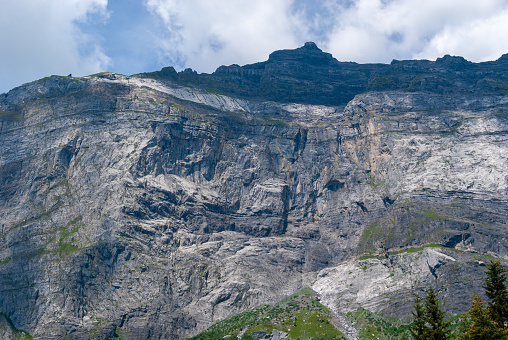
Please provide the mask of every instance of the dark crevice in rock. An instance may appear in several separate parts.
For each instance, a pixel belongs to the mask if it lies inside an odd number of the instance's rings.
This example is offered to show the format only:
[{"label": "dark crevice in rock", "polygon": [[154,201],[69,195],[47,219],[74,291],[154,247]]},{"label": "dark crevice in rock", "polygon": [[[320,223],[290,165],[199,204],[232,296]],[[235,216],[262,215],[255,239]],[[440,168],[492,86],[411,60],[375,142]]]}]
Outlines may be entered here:
[{"label": "dark crevice in rock", "polygon": [[356,205],[360,207],[360,209],[364,212],[368,212],[368,209],[366,208],[364,203],[362,202],[355,202]]},{"label": "dark crevice in rock", "polygon": [[382,199],[385,206],[386,207],[390,206],[391,205],[395,202],[396,199],[391,199],[387,196]]},{"label": "dark crevice in rock", "polygon": [[328,190],[332,191],[336,191],[345,187],[345,182],[340,180],[329,180],[325,186]]},{"label": "dark crevice in rock", "polygon": [[460,243],[465,241],[469,239],[472,236],[469,234],[457,234],[459,235],[454,235],[449,237],[445,242],[443,245],[446,247],[451,248],[453,248]]}]

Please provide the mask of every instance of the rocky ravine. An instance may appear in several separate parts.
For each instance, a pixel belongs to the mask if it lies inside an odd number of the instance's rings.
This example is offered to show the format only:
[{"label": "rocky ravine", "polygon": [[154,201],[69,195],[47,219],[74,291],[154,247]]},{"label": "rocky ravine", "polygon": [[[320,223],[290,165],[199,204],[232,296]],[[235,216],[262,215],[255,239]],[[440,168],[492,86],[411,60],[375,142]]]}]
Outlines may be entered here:
[{"label": "rocky ravine", "polygon": [[358,93],[347,105],[325,106],[235,98],[156,78],[104,74],[82,78],[52,77],[22,86],[0,96],[0,310],[19,328],[39,339],[106,339],[120,335],[127,339],[174,339],[194,335],[212,323],[256,305],[277,300],[307,285],[318,292],[326,306],[343,313],[361,306],[396,317],[407,316],[414,293],[421,293],[429,284],[435,286],[451,314],[466,311],[473,291],[481,291],[486,256],[508,257],[506,234],[508,185],[507,96],[503,94],[469,94],[392,91]]}]

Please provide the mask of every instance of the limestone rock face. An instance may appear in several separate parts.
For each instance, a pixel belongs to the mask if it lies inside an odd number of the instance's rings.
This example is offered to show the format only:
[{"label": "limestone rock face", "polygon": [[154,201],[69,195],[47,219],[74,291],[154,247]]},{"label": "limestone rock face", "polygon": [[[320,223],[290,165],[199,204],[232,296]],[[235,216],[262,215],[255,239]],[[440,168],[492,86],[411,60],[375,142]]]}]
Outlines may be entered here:
[{"label": "limestone rock face", "polygon": [[[466,312],[473,291],[480,292],[487,254],[503,258],[508,256],[506,236],[508,184],[507,96],[503,93],[454,91],[410,92],[401,89],[355,93],[345,105],[325,106],[314,103],[241,99],[177,83],[179,75],[166,71],[174,80],[106,74],[81,78],[52,77],[16,88],[0,98],[0,310],[19,328],[39,339],[71,338],[78,339],[122,337],[128,339],[156,339],[185,338],[226,317],[261,303],[276,301],[308,285],[318,292],[326,305],[340,314],[360,306],[396,317],[408,315],[414,296],[431,284],[447,302],[449,313]],[[291,60],[302,67],[309,56],[320,59],[313,67],[332,67],[337,61],[310,44],[295,52],[282,51],[272,54],[269,61]],[[438,62],[460,69],[470,64],[446,57]]]}]

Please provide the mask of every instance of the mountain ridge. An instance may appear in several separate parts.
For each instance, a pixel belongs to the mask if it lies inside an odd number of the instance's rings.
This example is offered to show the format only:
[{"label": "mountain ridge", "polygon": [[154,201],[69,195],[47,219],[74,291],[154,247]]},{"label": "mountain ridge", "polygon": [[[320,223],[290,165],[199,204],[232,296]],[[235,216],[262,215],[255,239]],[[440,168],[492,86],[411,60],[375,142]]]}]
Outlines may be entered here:
[{"label": "mountain ridge", "polygon": [[[507,263],[508,245],[506,241],[508,182],[508,101],[504,71],[494,79],[497,87],[486,87],[486,78],[505,68],[506,58],[478,66],[453,57],[433,62],[394,62],[392,67],[407,68],[411,71],[384,75],[405,89],[367,91],[355,95],[346,103],[331,105],[336,87],[319,92],[325,79],[319,72],[306,79],[295,68],[281,69],[278,59],[321,52],[309,44],[297,52],[283,51],[272,56],[276,65],[263,77],[268,85],[278,69],[296,77],[277,76],[271,86],[249,97],[227,95],[212,76],[183,71],[181,79],[151,74],[128,76],[106,73],[79,78],[52,76],[14,89],[0,96],[0,309],[14,326],[39,338],[109,339],[114,337],[162,339],[191,337],[218,321],[264,303],[273,303],[307,286],[319,293],[326,308],[343,313],[363,308],[398,318],[408,314],[415,295],[430,285],[446,300],[451,315],[466,312],[473,291],[482,291],[484,264],[493,256]],[[475,84],[486,91],[470,91],[468,83],[452,88],[462,76],[451,69],[491,67]],[[272,92],[283,82],[303,98],[322,92],[309,103],[287,102],[287,92]],[[428,75],[417,90],[407,88],[405,75],[419,72]],[[234,91],[248,94],[255,82],[231,83]],[[230,70],[259,77],[259,65],[250,70],[234,66]],[[445,87],[424,91],[434,79]],[[450,69],[435,79],[441,63]],[[336,63],[325,54],[330,66]]]},{"label": "mountain ridge", "polygon": [[271,53],[267,61],[241,66],[237,65],[221,66],[211,74],[199,74],[189,69],[177,73],[173,67],[167,67],[159,71],[141,74],[145,76],[155,77],[197,86],[206,89],[214,89],[222,93],[235,96],[277,101],[327,105],[344,105],[357,95],[367,91],[393,91],[400,90],[413,92],[422,91],[433,93],[472,93],[477,92],[494,95],[507,93],[506,87],[508,67],[507,61],[508,52],[495,61],[476,63],[469,62],[463,58],[447,55],[434,61],[422,60],[394,60],[389,64],[360,64],[353,62],[340,62],[330,54],[322,51],[311,41],[301,47],[291,50],[282,50]]}]

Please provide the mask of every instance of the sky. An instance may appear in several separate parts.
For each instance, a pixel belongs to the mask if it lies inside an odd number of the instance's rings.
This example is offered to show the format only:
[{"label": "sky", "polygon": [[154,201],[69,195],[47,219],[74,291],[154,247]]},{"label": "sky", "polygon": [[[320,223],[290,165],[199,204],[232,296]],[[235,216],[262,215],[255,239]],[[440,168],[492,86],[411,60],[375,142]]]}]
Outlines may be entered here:
[{"label": "sky", "polygon": [[337,60],[364,63],[378,62],[387,63],[394,59],[426,59],[433,60],[446,54],[459,55],[476,62],[497,59],[508,50],[508,0],[241,0],[0,0],[0,94],[14,87],[52,74],[81,76],[108,71],[127,75],[158,70],[168,65],[178,70],[191,68],[199,72],[212,73],[219,65],[246,64],[267,60],[269,54],[274,50],[298,48],[308,41],[314,41],[323,51],[330,52]]}]

